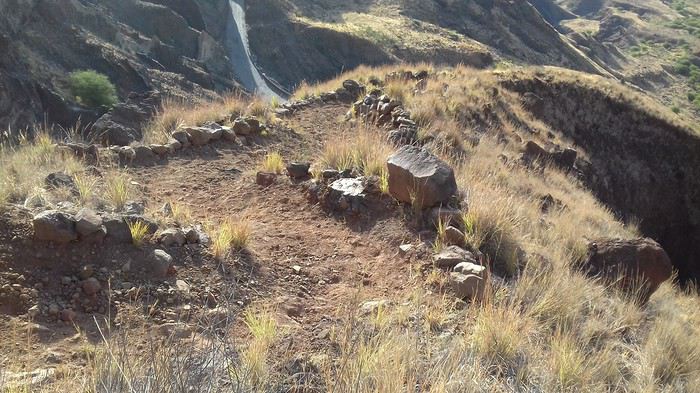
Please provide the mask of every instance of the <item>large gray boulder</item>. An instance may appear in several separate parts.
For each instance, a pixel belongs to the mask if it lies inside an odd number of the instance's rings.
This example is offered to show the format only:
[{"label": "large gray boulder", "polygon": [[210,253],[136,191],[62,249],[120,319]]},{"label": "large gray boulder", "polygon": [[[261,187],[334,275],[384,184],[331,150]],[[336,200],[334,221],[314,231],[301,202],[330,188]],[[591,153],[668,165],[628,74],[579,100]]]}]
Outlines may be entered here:
[{"label": "large gray boulder", "polygon": [[450,166],[423,148],[408,145],[403,147],[390,157],[387,162],[389,175],[389,192],[396,199],[403,202],[416,204],[421,208],[428,208],[439,204],[448,202],[457,191],[457,186],[453,170]]},{"label": "large gray boulder", "polygon": [[78,239],[78,235],[76,228],[76,223],[72,217],[62,212],[54,210],[48,210],[36,215],[33,220],[33,226],[36,240],[50,241],[58,243],[67,243]]}]

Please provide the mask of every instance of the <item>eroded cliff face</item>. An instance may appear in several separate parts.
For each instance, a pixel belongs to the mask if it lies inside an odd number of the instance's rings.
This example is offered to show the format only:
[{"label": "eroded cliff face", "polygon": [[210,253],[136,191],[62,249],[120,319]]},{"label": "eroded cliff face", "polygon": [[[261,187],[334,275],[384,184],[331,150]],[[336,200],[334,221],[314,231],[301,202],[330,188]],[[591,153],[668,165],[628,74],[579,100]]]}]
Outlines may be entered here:
[{"label": "eroded cliff face", "polygon": [[[220,3],[227,5],[225,1],[204,1],[186,0],[163,0],[153,1],[125,0],[117,2],[108,0],[0,0],[0,46],[7,55],[0,57],[0,128],[23,129],[37,122],[55,123],[70,128],[80,116],[84,124],[95,119],[96,114],[81,109],[70,100],[66,84],[66,74],[79,69],[92,69],[107,75],[117,87],[121,99],[131,92],[143,92],[154,89],[170,95],[186,98],[215,96],[219,93],[240,88],[233,78],[233,70],[224,48],[214,37],[220,27],[212,17]],[[207,29],[210,20],[213,31]]]}]

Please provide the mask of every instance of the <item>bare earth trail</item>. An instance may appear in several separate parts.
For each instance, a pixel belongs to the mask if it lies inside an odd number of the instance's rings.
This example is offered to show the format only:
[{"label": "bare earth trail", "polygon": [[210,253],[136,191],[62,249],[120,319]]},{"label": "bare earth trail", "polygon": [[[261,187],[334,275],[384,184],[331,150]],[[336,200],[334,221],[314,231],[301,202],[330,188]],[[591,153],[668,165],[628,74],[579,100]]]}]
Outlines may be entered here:
[{"label": "bare earth trail", "polygon": [[[303,187],[282,176],[268,189],[254,183],[257,166],[267,151],[279,151],[287,162],[295,160],[318,160],[325,142],[342,138],[342,125],[337,121],[347,109],[342,106],[307,109],[285,121],[292,129],[272,131],[266,146],[230,148],[219,148],[214,159],[211,154],[198,155],[195,149],[170,160],[168,165],[134,170],[135,180],[144,186],[149,205],[155,208],[170,200],[189,206],[197,219],[217,223],[229,217],[246,217],[253,225],[252,241],[249,247],[256,271],[251,275],[255,282],[241,282],[254,301],[277,306],[280,316],[293,326],[303,327],[295,337],[295,348],[300,349],[313,342],[335,316],[338,307],[356,295],[362,286],[362,299],[395,298],[396,294],[416,286],[410,280],[411,264],[397,253],[398,245],[416,238],[399,218],[389,217],[364,225],[362,230],[342,218],[331,216],[320,207],[309,202]],[[293,265],[302,267],[298,275],[293,269]]]}]

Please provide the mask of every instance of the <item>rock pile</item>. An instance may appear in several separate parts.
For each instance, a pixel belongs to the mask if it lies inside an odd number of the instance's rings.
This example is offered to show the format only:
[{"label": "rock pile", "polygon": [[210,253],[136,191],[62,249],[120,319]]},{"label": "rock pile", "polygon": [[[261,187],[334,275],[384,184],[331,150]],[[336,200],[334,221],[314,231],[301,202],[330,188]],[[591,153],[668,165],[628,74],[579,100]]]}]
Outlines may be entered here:
[{"label": "rock pile", "polygon": [[146,217],[135,214],[114,215],[106,213],[102,215],[84,207],[75,215],[59,210],[46,210],[34,216],[32,223],[34,231],[34,239],[42,241],[47,241],[61,244],[76,241],[95,243],[105,240],[116,243],[130,243],[132,239],[129,223],[140,221],[146,224],[150,234],[155,233],[158,227],[156,223]]}]

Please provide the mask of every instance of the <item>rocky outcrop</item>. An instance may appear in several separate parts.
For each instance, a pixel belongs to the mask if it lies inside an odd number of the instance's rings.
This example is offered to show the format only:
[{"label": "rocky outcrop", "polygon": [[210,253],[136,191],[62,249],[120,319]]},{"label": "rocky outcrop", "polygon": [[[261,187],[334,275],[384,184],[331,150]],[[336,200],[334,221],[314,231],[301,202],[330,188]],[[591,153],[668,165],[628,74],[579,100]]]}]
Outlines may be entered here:
[{"label": "rocky outcrop", "polygon": [[612,239],[602,239],[591,242],[588,247],[588,254],[583,266],[592,274],[599,276],[638,296],[642,302],[646,302],[662,283],[670,278],[672,274],[672,265],[669,257],[661,246],[650,238],[632,240]]},{"label": "rocky outcrop", "polygon": [[389,193],[398,200],[407,203],[416,204],[421,208],[427,208],[442,203],[447,203],[457,191],[457,186],[452,168],[426,150],[415,146],[404,146],[389,158],[387,162],[389,177]]},{"label": "rocky outcrop", "polygon": [[[125,99],[131,92],[141,93],[156,90],[185,99],[197,97],[215,97],[218,92],[230,91],[239,87],[234,78],[233,70],[223,48],[216,38],[218,32],[207,32],[207,18],[198,11],[200,0],[163,0],[151,2],[136,0],[113,1],[108,0],[80,1],[7,0],[0,2],[0,51],[4,54],[0,60],[0,129],[22,129],[46,121],[69,129],[79,120],[82,127],[94,123],[102,113],[78,106],[72,99],[66,87],[66,75],[75,70],[92,69],[108,76],[116,86],[120,97]],[[207,10],[214,6],[208,1],[204,2]]]}]

